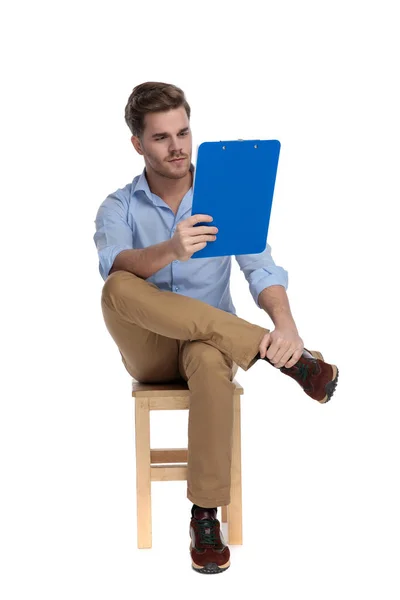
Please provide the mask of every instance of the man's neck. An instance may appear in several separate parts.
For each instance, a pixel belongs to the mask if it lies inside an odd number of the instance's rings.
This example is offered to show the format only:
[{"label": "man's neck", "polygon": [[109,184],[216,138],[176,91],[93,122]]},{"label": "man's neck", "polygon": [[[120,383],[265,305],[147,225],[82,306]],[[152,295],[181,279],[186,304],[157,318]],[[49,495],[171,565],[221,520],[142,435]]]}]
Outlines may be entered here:
[{"label": "man's neck", "polygon": [[192,186],[193,182],[193,175],[190,169],[186,176],[180,179],[172,179],[161,176],[154,172],[149,172],[146,167],[145,172],[146,178],[151,192],[164,200],[169,205],[175,205],[182,200],[185,195]]}]

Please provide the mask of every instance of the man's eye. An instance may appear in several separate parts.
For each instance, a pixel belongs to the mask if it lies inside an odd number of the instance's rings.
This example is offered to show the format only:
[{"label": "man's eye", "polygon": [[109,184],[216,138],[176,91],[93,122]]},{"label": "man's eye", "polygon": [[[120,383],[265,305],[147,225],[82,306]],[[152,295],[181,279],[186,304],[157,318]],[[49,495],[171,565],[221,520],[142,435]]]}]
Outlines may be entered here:
[{"label": "man's eye", "polygon": [[[182,135],[183,136],[188,135],[189,132],[187,130],[186,132],[182,132],[178,135]],[[163,136],[155,139],[157,140],[155,141],[159,141],[165,139],[165,136]]]}]

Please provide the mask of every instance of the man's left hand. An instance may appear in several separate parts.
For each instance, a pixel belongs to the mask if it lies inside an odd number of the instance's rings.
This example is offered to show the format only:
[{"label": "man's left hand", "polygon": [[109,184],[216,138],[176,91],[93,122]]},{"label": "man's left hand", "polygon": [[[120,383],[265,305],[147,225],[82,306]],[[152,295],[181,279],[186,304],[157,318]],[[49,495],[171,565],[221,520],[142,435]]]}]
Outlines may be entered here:
[{"label": "man's left hand", "polygon": [[298,362],[303,352],[304,348],[303,340],[299,336],[296,330],[289,327],[277,327],[263,338],[262,342],[260,343],[259,350],[261,358],[267,357],[277,369],[283,367],[289,368]]}]

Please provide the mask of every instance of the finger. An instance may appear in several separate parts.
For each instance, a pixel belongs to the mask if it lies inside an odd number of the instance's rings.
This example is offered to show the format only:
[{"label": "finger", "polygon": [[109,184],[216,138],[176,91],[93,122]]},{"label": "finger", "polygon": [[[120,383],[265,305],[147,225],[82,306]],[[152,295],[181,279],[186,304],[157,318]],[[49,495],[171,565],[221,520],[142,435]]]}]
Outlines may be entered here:
[{"label": "finger", "polygon": [[280,345],[277,341],[273,341],[269,347],[267,351],[267,355],[266,355],[269,360],[274,361],[277,353],[279,350]]},{"label": "finger", "polygon": [[206,247],[207,245],[207,243],[198,243],[193,245],[190,251],[194,253]]},{"label": "finger", "polygon": [[193,215],[187,219],[187,222],[191,225],[193,225],[200,222],[209,222],[213,220],[213,217],[209,215],[199,214],[195,214],[197,215]]},{"label": "finger", "polygon": [[284,364],[281,357],[282,356],[280,352],[277,352],[271,362],[277,368],[279,368]]},{"label": "finger", "polygon": [[296,364],[301,357],[302,355],[302,351],[296,351],[288,362],[284,365],[285,367],[286,368],[290,368]]},{"label": "finger", "polygon": [[[277,339],[270,347],[271,356],[270,360],[278,369],[286,363],[291,357],[294,351],[294,347],[289,345],[281,339]],[[269,353],[268,356],[269,359]]]},{"label": "finger", "polygon": [[190,243],[193,247],[193,244],[197,244],[203,242],[212,242],[216,240],[216,236],[212,235],[200,235],[198,236],[194,236]]},{"label": "finger", "polygon": [[283,352],[280,357],[280,358],[275,357],[275,365],[278,369],[286,365],[293,356],[293,355],[295,351],[293,347],[292,348],[288,350]]},{"label": "finger", "polygon": [[218,228],[214,227],[202,226],[198,226],[200,227],[192,227],[186,230],[187,234],[191,236],[195,236],[207,234],[210,235],[216,234],[218,232]]},{"label": "finger", "polygon": [[270,333],[267,333],[264,337],[259,346],[259,349],[260,357],[264,359],[266,355],[266,350],[270,341]]}]

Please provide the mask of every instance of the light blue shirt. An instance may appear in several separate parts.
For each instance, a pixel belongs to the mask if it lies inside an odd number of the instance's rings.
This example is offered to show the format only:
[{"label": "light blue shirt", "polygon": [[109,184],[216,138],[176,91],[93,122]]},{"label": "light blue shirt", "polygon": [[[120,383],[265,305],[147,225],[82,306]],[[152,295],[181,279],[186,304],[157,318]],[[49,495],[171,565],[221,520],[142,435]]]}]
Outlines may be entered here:
[{"label": "light blue shirt", "polygon": [[[179,222],[191,216],[193,189],[193,185],[181,200],[176,216],[168,205],[158,196],[150,191],[144,168],[142,174],[135,177],[132,182],[108,195],[99,208],[95,219],[96,231],[93,237],[99,255],[99,272],[105,281],[116,257],[123,250],[144,248],[171,239]],[[215,307],[236,315],[230,292],[231,256],[224,256],[183,261],[175,260],[149,277],[147,281],[153,283],[162,290],[174,292],[201,300]],[[286,270],[276,265],[271,255],[271,246],[267,244],[265,250],[260,254],[239,255],[235,257],[248,283],[251,295],[259,308],[258,297],[263,289],[273,285],[282,285],[286,290],[288,286],[288,274]],[[192,163],[191,168],[194,175],[194,167]]]}]

